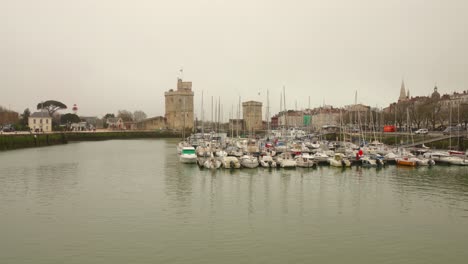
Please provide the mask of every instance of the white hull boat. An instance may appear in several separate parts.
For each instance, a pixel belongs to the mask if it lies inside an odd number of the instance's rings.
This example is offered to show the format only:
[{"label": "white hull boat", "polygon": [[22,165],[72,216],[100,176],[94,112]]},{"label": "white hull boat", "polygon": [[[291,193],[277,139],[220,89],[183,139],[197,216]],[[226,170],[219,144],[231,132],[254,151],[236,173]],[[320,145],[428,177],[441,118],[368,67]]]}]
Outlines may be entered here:
[{"label": "white hull boat", "polygon": [[307,154],[303,154],[295,157],[295,162],[296,160],[297,167],[310,168],[316,167],[317,165],[317,164],[314,159],[313,156],[311,156]]},{"label": "white hull boat", "polygon": [[203,167],[207,169],[219,169],[221,166],[221,161],[217,159],[212,157],[213,158],[209,158],[204,162]]},{"label": "white hull boat", "polygon": [[277,163],[275,162],[271,156],[263,156],[260,160],[260,165],[265,168],[275,168],[277,167]]},{"label": "white hull boat", "polygon": [[377,167],[377,163],[376,160],[372,159],[371,158],[367,156],[364,156],[360,158],[361,164],[364,167]]},{"label": "white hull boat", "polygon": [[339,167],[351,167],[351,163],[344,155],[340,153],[336,153],[334,157],[329,159],[328,161],[330,166]]},{"label": "white hull boat", "polygon": [[196,163],[197,161],[197,156],[195,153],[195,148],[191,147],[183,147],[183,148],[179,157],[180,162],[183,163]]},{"label": "white hull boat", "polygon": [[259,162],[257,158],[256,158],[251,155],[245,155],[240,158],[240,162],[242,166],[242,167],[249,168],[255,168],[259,166]]},{"label": "white hull boat", "polygon": [[242,166],[241,165],[239,161],[236,157],[231,156],[227,156],[222,158],[222,166],[226,169],[238,169]]},{"label": "white hull boat", "polygon": [[277,162],[279,165],[279,167],[284,168],[295,168],[297,165],[297,163],[292,157],[289,153],[283,153],[277,158]]}]

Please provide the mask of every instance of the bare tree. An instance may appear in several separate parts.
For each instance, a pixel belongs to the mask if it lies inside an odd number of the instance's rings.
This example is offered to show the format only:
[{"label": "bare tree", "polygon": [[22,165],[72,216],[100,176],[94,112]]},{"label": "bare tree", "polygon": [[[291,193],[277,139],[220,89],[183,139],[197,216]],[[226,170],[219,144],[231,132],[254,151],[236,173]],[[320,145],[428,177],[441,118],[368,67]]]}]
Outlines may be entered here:
[{"label": "bare tree", "polygon": [[134,111],[133,115],[134,121],[138,122],[139,121],[146,119],[147,117],[146,113],[141,110],[136,110],[138,111]]},{"label": "bare tree", "polygon": [[121,118],[124,122],[132,121],[134,120],[134,116],[133,115],[130,111],[126,110],[119,110],[117,116],[117,117]]}]

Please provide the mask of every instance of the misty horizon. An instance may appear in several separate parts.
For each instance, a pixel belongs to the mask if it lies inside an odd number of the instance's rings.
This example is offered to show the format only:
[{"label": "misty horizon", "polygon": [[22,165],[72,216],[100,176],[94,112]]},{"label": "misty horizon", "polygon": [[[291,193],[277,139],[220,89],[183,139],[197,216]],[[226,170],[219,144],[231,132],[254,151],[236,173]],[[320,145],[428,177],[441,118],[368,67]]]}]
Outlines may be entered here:
[{"label": "misty horizon", "polygon": [[460,92],[467,89],[468,36],[466,32],[468,4],[464,1],[330,1],[238,1],[234,2],[212,1],[118,1],[69,1],[47,0],[43,1],[10,1],[2,4],[0,29],[3,33],[0,66],[1,105],[21,113],[26,108],[33,110],[40,101],[59,100],[69,107],[60,113],[70,112],[74,103],[78,105],[80,116],[101,116],[121,110],[142,110],[149,116],[164,116],[164,92],[175,88],[182,67],[184,80],[193,82],[195,116],[200,119],[201,98],[202,90],[205,98],[205,116],[210,114],[212,97],[220,98],[224,108],[224,119],[228,118],[231,108],[236,114],[239,95],[243,101],[253,100],[262,101],[265,110],[267,89],[270,95],[270,106],[272,115],[280,110],[280,93],[286,86],[287,109],[304,109],[309,105],[313,108],[325,104],[340,107],[353,104],[356,90],[358,94],[357,102],[382,109],[398,99],[402,78],[411,96],[425,96],[431,94],[436,83],[441,94]]}]

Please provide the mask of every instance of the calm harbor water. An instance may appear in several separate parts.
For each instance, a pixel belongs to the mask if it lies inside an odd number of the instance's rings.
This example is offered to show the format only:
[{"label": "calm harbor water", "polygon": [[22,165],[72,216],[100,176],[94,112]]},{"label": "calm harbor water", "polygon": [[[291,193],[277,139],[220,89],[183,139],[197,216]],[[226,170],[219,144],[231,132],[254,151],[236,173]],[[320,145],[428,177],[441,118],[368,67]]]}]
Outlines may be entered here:
[{"label": "calm harbor water", "polygon": [[413,169],[390,166],[381,170],[355,168],[344,170],[326,167],[316,169],[276,170],[271,171],[262,169],[229,171],[223,170],[213,171],[201,170],[194,166],[179,164],[175,151],[176,140],[115,140],[99,142],[84,142],[52,147],[0,152],[0,263],[270,263],[466,263],[468,258],[468,167],[441,166]]}]

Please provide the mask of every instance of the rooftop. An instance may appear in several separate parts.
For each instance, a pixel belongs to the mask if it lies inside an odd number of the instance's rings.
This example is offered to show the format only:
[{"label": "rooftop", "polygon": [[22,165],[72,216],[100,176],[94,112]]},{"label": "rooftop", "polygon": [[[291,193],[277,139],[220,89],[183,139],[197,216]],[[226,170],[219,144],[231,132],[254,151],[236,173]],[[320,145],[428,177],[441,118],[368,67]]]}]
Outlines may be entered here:
[{"label": "rooftop", "polygon": [[30,117],[45,118],[52,118],[49,115],[49,113],[44,111],[45,112],[34,112],[34,113],[30,115]]}]

